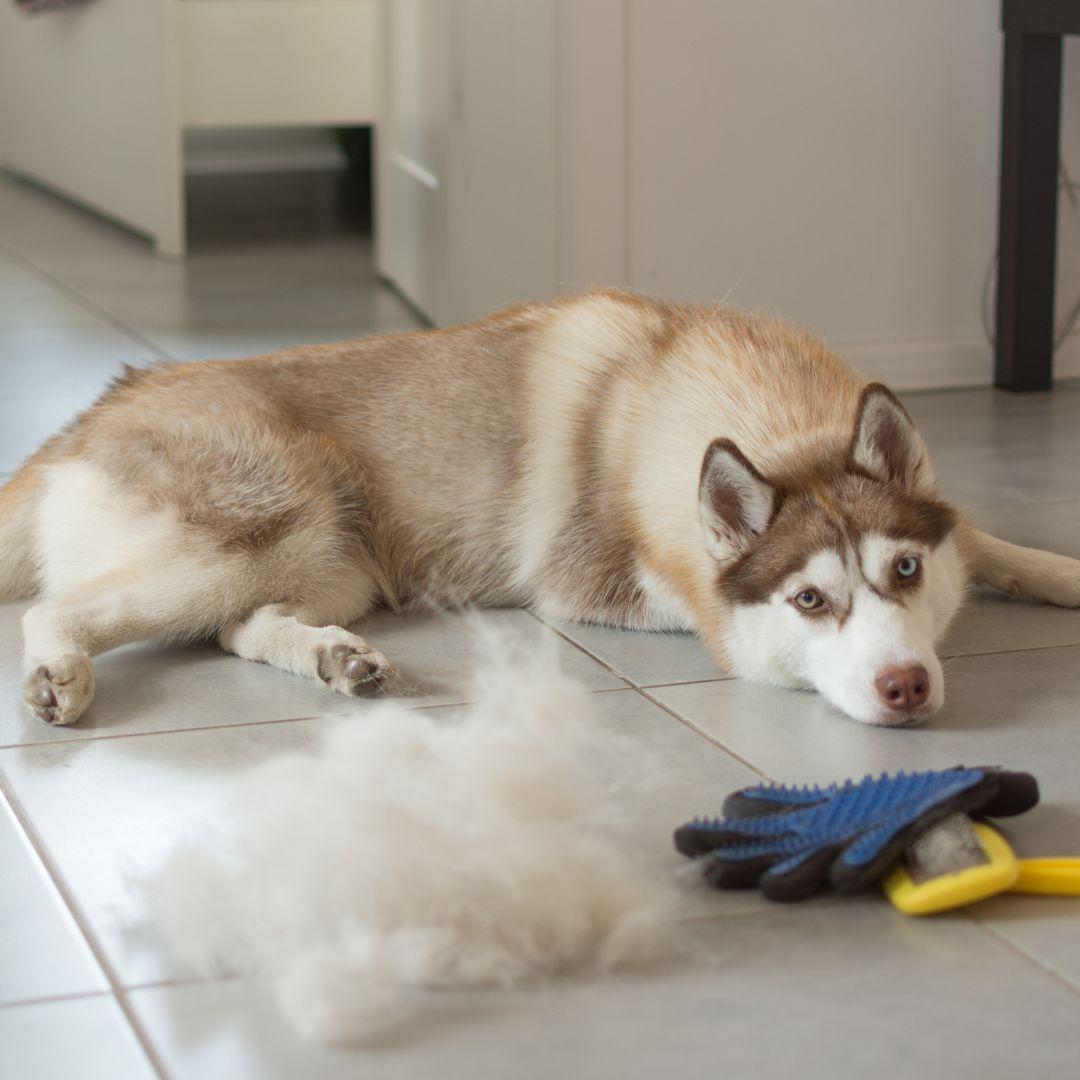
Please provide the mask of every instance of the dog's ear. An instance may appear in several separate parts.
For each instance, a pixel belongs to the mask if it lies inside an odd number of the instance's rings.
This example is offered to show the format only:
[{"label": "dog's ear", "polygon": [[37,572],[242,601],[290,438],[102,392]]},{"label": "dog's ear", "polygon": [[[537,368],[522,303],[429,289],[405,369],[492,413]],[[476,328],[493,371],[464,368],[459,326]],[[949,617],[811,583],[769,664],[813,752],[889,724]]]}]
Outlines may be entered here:
[{"label": "dog's ear", "polygon": [[723,559],[741,551],[757,536],[765,531],[772,519],[778,499],[775,489],[764,479],[729,439],[716,439],[709,446],[704,456],[699,483],[699,505],[708,548],[714,558]]},{"label": "dog's ear", "polygon": [[879,480],[897,483],[919,495],[931,497],[936,489],[936,478],[927,448],[909,415],[897,398],[881,383],[873,383],[865,387],[860,399],[849,455],[853,465]]}]

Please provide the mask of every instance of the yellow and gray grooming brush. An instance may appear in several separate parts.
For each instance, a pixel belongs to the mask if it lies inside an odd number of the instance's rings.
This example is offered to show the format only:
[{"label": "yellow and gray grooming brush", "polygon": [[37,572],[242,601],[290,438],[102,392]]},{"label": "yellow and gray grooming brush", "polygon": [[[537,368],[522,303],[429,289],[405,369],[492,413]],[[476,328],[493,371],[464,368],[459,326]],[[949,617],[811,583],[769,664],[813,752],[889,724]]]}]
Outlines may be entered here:
[{"label": "yellow and gray grooming brush", "polygon": [[901,859],[883,881],[883,888],[894,906],[908,915],[925,915],[970,904],[1005,891],[1060,895],[1080,895],[1080,858],[1062,858],[1018,860],[1004,837],[989,825],[971,820],[966,814],[956,812],[920,835],[909,846]]},{"label": "yellow and gray grooming brush", "polygon": [[955,813],[920,835],[906,850],[901,859],[883,881],[885,891],[892,903],[902,912],[912,915],[925,915],[969,904],[1007,890],[1017,882],[1020,873],[1018,861],[1009,845],[999,833],[988,825],[973,822],[965,813]]},{"label": "yellow and gray grooming brush", "polygon": [[1065,895],[1080,896],[1080,857],[1056,857],[1058,858],[1019,859],[1019,875],[1016,882],[1010,888],[1010,892],[1049,895]]}]

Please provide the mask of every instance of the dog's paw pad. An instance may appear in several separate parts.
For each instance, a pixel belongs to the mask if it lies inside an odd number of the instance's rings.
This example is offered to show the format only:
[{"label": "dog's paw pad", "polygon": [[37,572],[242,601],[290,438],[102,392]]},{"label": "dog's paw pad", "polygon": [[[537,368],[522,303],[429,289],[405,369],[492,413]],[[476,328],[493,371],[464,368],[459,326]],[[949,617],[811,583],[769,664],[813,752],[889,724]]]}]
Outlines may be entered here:
[{"label": "dog's paw pad", "polygon": [[322,646],[317,649],[317,667],[319,678],[335,691],[354,696],[375,685],[388,674],[390,667],[386,657],[357,639],[357,644],[338,643],[328,647]]},{"label": "dog's paw pad", "polygon": [[39,719],[57,726],[72,724],[86,711],[92,701],[94,689],[93,669],[88,658],[80,655],[69,655],[36,667],[23,682],[23,697],[28,707]]}]

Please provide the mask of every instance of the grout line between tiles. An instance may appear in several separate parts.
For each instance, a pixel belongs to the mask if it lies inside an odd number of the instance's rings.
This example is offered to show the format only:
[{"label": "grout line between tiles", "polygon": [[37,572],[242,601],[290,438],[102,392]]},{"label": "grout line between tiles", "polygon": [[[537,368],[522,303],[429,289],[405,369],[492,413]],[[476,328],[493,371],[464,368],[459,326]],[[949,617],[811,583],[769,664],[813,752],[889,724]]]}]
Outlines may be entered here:
[{"label": "grout line between tiles", "polygon": [[550,630],[565,642],[591,659],[596,663],[632,688],[638,689],[636,684],[611,664],[594,654],[583,645],[547,621],[530,609],[526,608],[525,611],[535,620]]},{"label": "grout line between tiles", "polygon": [[1041,499],[1028,500],[1005,503],[973,504],[963,506],[964,511],[999,511],[1030,510],[1041,505],[1059,505],[1080,502],[1075,496],[1063,496]]},{"label": "grout line between tiles", "polygon": [[1035,646],[1026,648],[1006,649],[995,649],[978,652],[948,653],[940,656],[941,661],[948,661],[999,655],[1009,655],[1039,651],[1063,650],[1080,648],[1080,642],[1053,645]]},{"label": "grout line between tiles", "polygon": [[171,978],[133,983],[129,985],[125,985],[123,989],[127,994],[147,990],[164,989],[174,987],[209,986],[232,982],[255,976],[257,972],[247,972],[234,974],[226,973],[206,977],[196,976]]},{"label": "grout line between tiles", "polygon": [[[0,751],[66,746],[87,743],[193,732],[202,732],[323,720],[345,719],[349,714],[340,713],[312,714],[269,719],[149,730],[94,734],[86,734],[64,739],[43,739],[6,744],[0,744]],[[471,703],[466,699],[461,699],[406,707],[414,711],[425,711],[463,707]],[[588,691],[596,694],[634,691],[636,687],[629,685],[620,687],[605,687]],[[396,699],[374,699],[374,703],[384,700],[388,701]]]},{"label": "grout line between tiles", "polygon": [[597,656],[584,646],[544,620],[534,612],[528,612],[543,625],[548,627],[551,631],[627,683],[632,689],[673,718],[766,780],[773,780],[765,772],[740,755],[729,746],[655,698],[643,687],[635,683],[613,666]]},{"label": "grout line between tiles", "polygon": [[[108,741],[193,732],[202,732],[323,720],[345,719],[349,714],[331,713],[306,715],[263,720],[244,721],[222,724],[214,724],[94,735],[90,734],[67,739],[48,739],[0,745],[0,751],[75,745],[90,742]],[[456,700],[408,707],[413,711],[425,711],[463,707],[471,703],[467,700]],[[634,691],[636,686],[608,687],[588,691],[595,694]]]},{"label": "grout line between tiles", "polygon": [[153,352],[158,358],[172,361],[176,359],[158,344],[52,273],[39,266],[24,255],[0,241],[0,252],[11,262],[64,295],[114,328],[122,332]]},{"label": "grout line between tiles", "polygon": [[[623,687],[605,687],[594,689],[589,693],[609,693],[633,690],[762,776],[767,775],[722,741],[702,729],[672,708],[662,703],[648,691],[735,681],[732,676],[661,683],[638,684],[569,636],[532,613],[527,613],[569,644],[625,683]],[[41,739],[0,744],[0,751],[59,746],[72,744],[195,732],[199,732],[303,722],[323,719],[331,720],[348,714],[314,714],[183,727],[96,734],[88,733],[65,739]],[[1030,648],[989,650],[982,652],[944,654],[941,660],[950,661],[987,656],[1080,648],[1080,642],[1056,645],[1038,646]],[[458,707],[470,704],[464,699],[408,707],[418,711]]]},{"label": "grout line between tiles", "polygon": [[[0,745],[0,752],[11,750],[79,745],[84,743],[109,741],[193,732],[211,731],[302,722],[325,718],[320,714],[308,716],[291,717],[222,724],[123,732],[112,734],[88,735],[65,739],[51,739]],[[424,706],[416,708],[431,708],[436,706]]]},{"label": "grout line between tiles", "polygon": [[653,689],[664,689],[673,687],[737,681],[738,676],[728,675],[720,675],[714,678],[692,679],[680,680],[669,682],[653,682],[637,684],[637,688],[642,690]]},{"label": "grout line between tiles", "polygon": [[672,708],[666,705],[650,694],[643,687],[635,687],[642,696],[666,713],[714,745],[770,783],[776,782],[774,778],[740,754],[727,744],[699,726]]},{"label": "grout line between tiles", "polygon": [[1067,975],[1018,943],[1009,935],[999,930],[982,919],[974,911],[964,910],[969,919],[1007,948],[1046,973],[1056,981],[1062,984],[1075,995],[1080,996],[1080,985]]},{"label": "grout line between tiles", "polygon": [[[1004,655],[1061,649],[1080,648],[1080,641],[1051,645],[1022,647],[1011,649],[996,649],[973,652],[948,653],[941,655],[940,660],[945,661],[958,660],[996,655]],[[653,689],[660,690],[678,687],[731,682],[737,681],[738,677],[729,675],[719,675],[714,678],[690,679],[667,682],[652,682],[639,684],[631,682],[632,687],[640,691]]]},{"label": "grout line between tiles", "polygon": [[127,1021],[151,1068],[161,1080],[168,1080],[168,1074],[143,1026],[124,996],[122,984],[67,883],[43,841],[32,824],[29,815],[0,771],[0,793],[7,801],[15,817],[82,936],[108,985],[115,1001]]},{"label": "grout line between tiles", "polygon": [[67,994],[47,995],[4,1002],[0,1002],[0,1012],[7,1009],[16,1009],[20,1007],[80,1000],[85,999],[108,998],[113,996],[113,992],[109,990],[101,990]]},{"label": "grout line between tiles", "polygon": [[[346,717],[350,714],[336,713],[325,714],[318,713],[280,718],[149,730],[121,732],[110,734],[90,734],[67,739],[49,739],[0,745],[0,751],[71,745],[83,743],[146,737],[160,735],[223,730],[304,722],[316,720],[330,720]],[[411,706],[412,711],[457,707],[468,704],[468,701],[451,701],[432,704]]]}]

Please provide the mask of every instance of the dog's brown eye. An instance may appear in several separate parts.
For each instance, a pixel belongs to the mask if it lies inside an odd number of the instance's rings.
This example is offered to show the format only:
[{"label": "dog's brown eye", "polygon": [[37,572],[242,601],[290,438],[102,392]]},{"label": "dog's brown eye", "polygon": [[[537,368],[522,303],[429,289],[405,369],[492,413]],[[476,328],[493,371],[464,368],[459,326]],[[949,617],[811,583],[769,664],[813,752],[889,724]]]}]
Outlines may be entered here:
[{"label": "dog's brown eye", "polygon": [[807,611],[811,611],[819,608],[823,606],[824,602],[821,596],[816,592],[812,590],[805,590],[794,596],[794,603],[800,610]]},{"label": "dog's brown eye", "polygon": [[919,569],[920,564],[918,559],[914,556],[906,556],[897,563],[896,570],[898,577],[905,579],[909,579],[915,576]]}]

